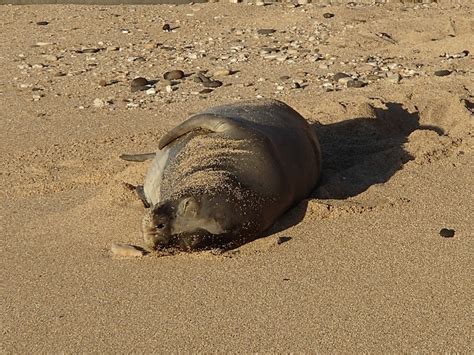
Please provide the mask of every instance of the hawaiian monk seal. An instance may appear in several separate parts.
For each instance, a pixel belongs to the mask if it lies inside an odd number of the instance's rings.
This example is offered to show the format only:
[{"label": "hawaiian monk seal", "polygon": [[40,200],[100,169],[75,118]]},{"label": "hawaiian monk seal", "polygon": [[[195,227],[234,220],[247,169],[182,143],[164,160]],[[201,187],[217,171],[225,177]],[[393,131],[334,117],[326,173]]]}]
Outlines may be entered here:
[{"label": "hawaiian monk seal", "polygon": [[[265,99],[235,103],[212,108],[193,116],[174,128],[161,138],[158,150],[147,173],[143,187],[139,186],[137,191],[149,207],[143,219],[142,232],[146,245],[154,249],[176,246],[187,251],[212,245],[217,246],[242,238],[246,239],[256,237],[268,228],[291,207],[308,196],[317,184],[321,170],[321,151],[316,135],[302,116],[293,109],[281,101]],[[122,155],[125,160],[144,160],[154,155]]]}]

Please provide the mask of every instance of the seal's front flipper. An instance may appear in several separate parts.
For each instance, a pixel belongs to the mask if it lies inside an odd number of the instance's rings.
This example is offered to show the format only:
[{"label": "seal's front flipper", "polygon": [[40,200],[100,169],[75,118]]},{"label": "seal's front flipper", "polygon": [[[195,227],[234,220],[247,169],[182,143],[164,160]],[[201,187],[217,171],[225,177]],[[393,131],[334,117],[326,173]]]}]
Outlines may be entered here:
[{"label": "seal's front flipper", "polygon": [[135,192],[142,202],[145,208],[150,208],[151,206],[150,204],[145,197],[144,188],[142,185],[138,185],[136,186],[132,184],[125,182],[123,182],[123,185],[128,189]]},{"label": "seal's front flipper", "polygon": [[150,208],[151,206],[149,202],[147,200],[145,196],[144,190],[144,186],[140,185],[138,185],[137,187],[136,185],[135,191],[138,197],[139,197],[143,204],[145,208]]},{"label": "seal's front flipper", "polygon": [[[231,118],[208,113],[195,115],[174,128],[161,138],[159,144],[159,148],[161,149],[180,137],[194,130],[198,130],[199,129],[217,133],[229,132],[232,138],[238,138],[238,133],[244,128],[245,130],[245,123]],[[249,137],[249,132],[246,132],[245,137]]]},{"label": "seal's front flipper", "polygon": [[144,161],[153,159],[155,157],[156,153],[144,153],[140,154],[124,154],[120,155],[120,158],[127,161],[142,162]]}]

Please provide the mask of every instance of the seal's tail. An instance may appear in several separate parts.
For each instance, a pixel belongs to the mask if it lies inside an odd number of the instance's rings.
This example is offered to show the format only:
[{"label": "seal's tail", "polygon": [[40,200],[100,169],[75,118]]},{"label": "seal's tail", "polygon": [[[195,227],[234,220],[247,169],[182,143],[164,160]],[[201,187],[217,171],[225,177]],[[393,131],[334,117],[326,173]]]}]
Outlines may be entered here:
[{"label": "seal's tail", "polygon": [[155,157],[156,153],[143,153],[141,154],[124,154],[120,155],[120,158],[127,161],[140,162],[153,159]]}]

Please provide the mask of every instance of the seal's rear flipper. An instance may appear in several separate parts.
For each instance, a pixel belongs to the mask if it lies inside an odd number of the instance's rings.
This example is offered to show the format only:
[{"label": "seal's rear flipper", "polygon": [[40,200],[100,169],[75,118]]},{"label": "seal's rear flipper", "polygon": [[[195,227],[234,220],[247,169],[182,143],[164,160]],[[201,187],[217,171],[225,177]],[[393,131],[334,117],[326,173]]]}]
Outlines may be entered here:
[{"label": "seal's rear flipper", "polygon": [[144,153],[140,154],[124,154],[120,155],[120,158],[127,161],[142,162],[144,161],[153,159],[155,157],[156,153]]},{"label": "seal's rear flipper", "polygon": [[200,129],[216,133],[220,133],[227,132],[232,139],[247,138],[259,134],[251,128],[247,126],[245,122],[228,117],[221,116],[210,113],[205,113],[203,114],[199,114],[194,116],[175,127],[160,139],[159,144],[159,149],[162,149],[180,137],[192,131]]}]

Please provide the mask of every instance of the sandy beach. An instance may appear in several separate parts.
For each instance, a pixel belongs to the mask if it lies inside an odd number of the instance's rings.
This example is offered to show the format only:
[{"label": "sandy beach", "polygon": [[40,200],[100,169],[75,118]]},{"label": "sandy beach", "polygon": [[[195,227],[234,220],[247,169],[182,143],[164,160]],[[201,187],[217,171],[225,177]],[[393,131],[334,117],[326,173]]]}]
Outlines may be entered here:
[{"label": "sandy beach", "polygon": [[[0,89],[1,269],[1,352],[7,354],[58,353],[111,353],[278,352],[333,353],[440,352],[472,353],[472,262],[474,174],[473,77],[474,4],[470,1],[441,1],[429,4],[339,5],[335,6],[275,4],[264,6],[224,3],[135,6],[47,5],[18,6],[0,5]],[[117,241],[141,246],[140,226],[144,206],[124,184],[142,184],[149,164],[120,161],[119,154],[155,151],[161,136],[194,113],[216,105],[256,98],[274,98],[286,102],[308,120],[320,139],[323,153],[323,175],[319,188],[279,220],[268,235],[224,253],[209,251],[127,259],[111,257],[110,246]],[[195,79],[198,71],[223,85],[209,89]],[[145,77],[151,85],[133,92],[129,84],[136,77]],[[183,70],[185,78],[166,81],[162,75],[171,70]],[[453,238],[439,235],[442,228],[455,230]]]}]

